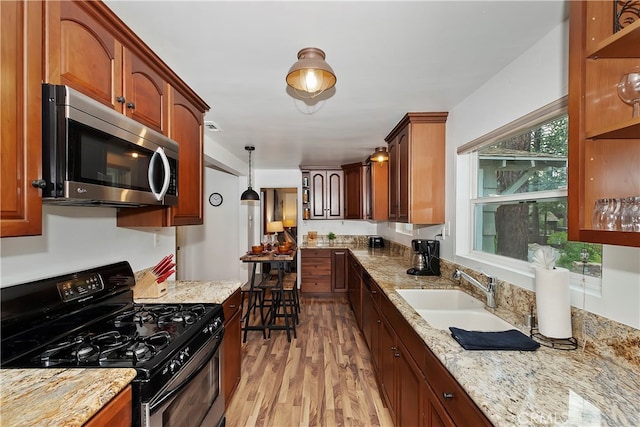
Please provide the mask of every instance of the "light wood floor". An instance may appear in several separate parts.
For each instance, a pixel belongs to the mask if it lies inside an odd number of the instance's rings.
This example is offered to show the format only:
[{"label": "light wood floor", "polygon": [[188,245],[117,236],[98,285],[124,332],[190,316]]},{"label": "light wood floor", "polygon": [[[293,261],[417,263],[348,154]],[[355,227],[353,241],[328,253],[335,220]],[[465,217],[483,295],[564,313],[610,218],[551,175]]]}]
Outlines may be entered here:
[{"label": "light wood floor", "polygon": [[303,297],[297,338],[288,344],[285,331],[272,331],[271,339],[263,340],[261,332],[249,331],[247,341],[242,348],[242,379],[226,413],[227,425],[231,427],[244,426],[393,426],[388,410],[384,406],[377,387],[368,349],[363,337],[359,331],[350,307],[345,298],[323,298]]}]

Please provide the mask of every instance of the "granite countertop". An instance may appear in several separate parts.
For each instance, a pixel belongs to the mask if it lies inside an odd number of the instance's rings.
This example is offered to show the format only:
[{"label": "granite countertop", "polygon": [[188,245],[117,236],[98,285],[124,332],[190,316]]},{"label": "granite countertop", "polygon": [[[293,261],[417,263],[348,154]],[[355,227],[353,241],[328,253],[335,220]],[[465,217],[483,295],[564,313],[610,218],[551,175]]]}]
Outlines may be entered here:
[{"label": "granite countertop", "polygon": [[[41,426],[80,426],[86,422],[135,378],[137,370],[125,368],[65,369],[50,368],[52,369],[0,369],[0,423],[3,427],[36,425]],[[168,292],[164,297],[153,299],[135,299],[140,303],[222,303],[242,285],[239,281],[169,281]]]},{"label": "granite countertop", "polygon": [[240,281],[167,281],[168,292],[163,296],[159,298],[136,298],[135,303],[216,303],[220,304],[232,295],[242,285]]},{"label": "granite countertop", "polygon": [[640,426],[640,375],[634,367],[615,363],[608,359],[584,350],[565,351],[542,346],[536,352],[504,351],[466,351],[452,338],[449,332],[433,328],[394,290],[401,288],[420,288],[455,287],[455,283],[449,279],[411,276],[406,274],[408,264],[405,258],[392,255],[388,250],[351,247],[351,251],[423,340],[495,426],[544,425],[587,426],[595,425],[628,426]]},{"label": "granite countertop", "polygon": [[136,375],[135,369],[124,368],[108,369],[4,369],[0,370],[0,424],[4,427],[43,426],[62,427],[81,426],[86,422],[133,380]]}]

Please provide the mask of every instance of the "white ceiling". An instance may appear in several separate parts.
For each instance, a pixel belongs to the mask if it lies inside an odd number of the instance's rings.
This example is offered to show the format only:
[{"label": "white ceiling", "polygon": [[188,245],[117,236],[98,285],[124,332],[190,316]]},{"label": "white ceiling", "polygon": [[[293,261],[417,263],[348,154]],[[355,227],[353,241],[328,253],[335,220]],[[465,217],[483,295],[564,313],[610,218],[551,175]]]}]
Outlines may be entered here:
[{"label": "white ceiling", "polygon": [[[204,131],[209,137],[243,160],[247,159],[245,144],[256,145],[252,163],[259,169],[296,169],[300,164],[335,165],[364,160],[376,146],[386,145],[384,139],[407,111],[448,111],[567,17],[566,1],[326,1],[320,2],[298,1],[141,1],[105,0],[106,4],[127,24],[188,84],[211,106],[204,120],[215,122],[223,132]],[[297,52],[304,47],[317,47],[326,51],[326,59],[337,75],[337,84],[330,97],[311,107],[293,98],[287,90],[285,75],[297,58]]]}]

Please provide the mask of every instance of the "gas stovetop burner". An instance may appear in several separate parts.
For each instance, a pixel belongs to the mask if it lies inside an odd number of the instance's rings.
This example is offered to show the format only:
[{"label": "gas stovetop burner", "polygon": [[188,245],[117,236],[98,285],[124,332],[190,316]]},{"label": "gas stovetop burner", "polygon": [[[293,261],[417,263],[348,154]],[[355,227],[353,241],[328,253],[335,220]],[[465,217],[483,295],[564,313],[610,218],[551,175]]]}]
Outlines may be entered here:
[{"label": "gas stovetop burner", "polygon": [[114,320],[114,325],[118,327],[126,325],[140,325],[152,323],[156,323],[159,325],[165,325],[173,323],[179,323],[185,325],[189,325],[198,321],[205,313],[206,311],[204,304],[186,305],[177,304],[173,305],[160,304],[162,305],[136,305],[133,309],[120,314]]},{"label": "gas stovetop burner", "polygon": [[111,362],[129,361],[135,364],[150,360],[160,351],[168,346],[171,340],[170,334],[165,331],[161,331],[147,337],[137,336],[130,337],[121,335],[118,331],[112,331],[96,336],[76,336],[71,339],[53,345],[42,353],[39,359],[44,366],[53,366],[63,364],[75,364],[79,366],[100,364],[101,365]]}]

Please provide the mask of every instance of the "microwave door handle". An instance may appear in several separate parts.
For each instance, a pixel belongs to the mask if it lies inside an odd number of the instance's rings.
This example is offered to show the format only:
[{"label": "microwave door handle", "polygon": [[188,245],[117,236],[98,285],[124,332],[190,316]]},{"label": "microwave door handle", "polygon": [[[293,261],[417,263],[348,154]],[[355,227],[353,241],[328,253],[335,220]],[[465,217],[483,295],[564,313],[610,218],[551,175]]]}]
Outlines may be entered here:
[{"label": "microwave door handle", "polygon": [[[170,182],[170,165],[167,157],[162,147],[158,147],[151,159],[150,166],[148,172],[148,180],[152,191],[155,197],[160,202],[166,194],[168,190]],[[156,155],[159,155],[162,161],[163,166],[164,170],[164,179],[162,187],[159,192],[154,188],[154,184],[153,179],[155,164],[154,159]]]}]

